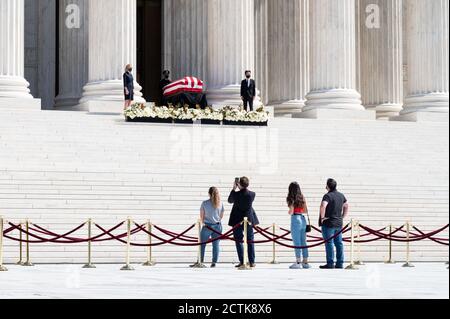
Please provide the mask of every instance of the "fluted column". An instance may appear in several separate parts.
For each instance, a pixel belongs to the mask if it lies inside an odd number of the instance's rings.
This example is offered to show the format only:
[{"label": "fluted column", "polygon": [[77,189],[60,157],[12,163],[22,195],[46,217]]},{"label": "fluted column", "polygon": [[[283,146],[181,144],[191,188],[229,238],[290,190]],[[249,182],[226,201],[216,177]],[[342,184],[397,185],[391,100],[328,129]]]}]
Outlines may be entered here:
[{"label": "fluted column", "polygon": [[407,19],[406,24],[408,56],[408,91],[404,109],[401,113],[405,120],[441,120],[448,121],[449,105],[449,35],[448,31],[449,25],[449,0],[407,0]]},{"label": "fluted column", "polygon": [[[360,95],[356,89],[356,10],[355,0],[310,0],[311,16],[311,90],[307,97],[304,117],[314,117],[335,115],[344,116],[367,116],[360,112],[365,110],[362,105]],[[343,115],[343,110],[352,112],[347,112]]]},{"label": "fluted column", "polygon": [[20,107],[40,108],[40,101],[33,99],[29,89],[29,84],[24,77],[24,0],[0,0],[0,106],[13,108]]},{"label": "fluted column", "polygon": [[170,69],[173,80],[187,76],[194,76],[208,82],[207,76],[208,24],[208,0],[165,0],[164,3],[164,46],[165,50],[164,59],[164,69]]},{"label": "fluted column", "polygon": [[[254,0],[208,0],[208,99],[209,103],[217,106],[224,105],[238,105],[242,103],[240,96],[240,85],[241,81],[244,77],[244,70],[254,70],[255,64],[255,27]],[[259,97],[255,103],[256,105],[260,104]]]},{"label": "fluted column", "polygon": [[[96,0],[94,1],[89,1],[89,68],[88,75],[89,83],[85,85],[82,99],[80,101],[81,106],[85,106],[91,111],[108,111],[108,107],[112,112],[120,110],[120,105],[124,98],[122,77],[126,64],[131,63],[136,70],[136,62],[137,58],[136,49],[136,17],[137,11],[136,0]],[[142,88],[135,82],[135,101],[140,102],[145,102],[140,91]]]},{"label": "fluted column", "polygon": [[275,106],[275,114],[282,115],[287,115],[300,112],[305,105],[306,100],[306,96],[310,89],[309,76],[309,0],[268,0],[269,11],[268,25],[269,39],[268,43],[269,75],[270,85],[268,86],[269,104]]},{"label": "fluted column", "polygon": [[[76,106],[82,95],[84,86],[88,80],[88,63],[89,59],[88,52],[89,51],[88,44],[89,33],[88,32],[88,0],[61,0],[59,10],[59,93],[56,99],[55,104],[56,108]],[[67,22],[68,14],[78,14],[80,18],[80,23],[79,27],[71,27]],[[66,12],[68,5],[76,5],[79,11],[75,12]]]},{"label": "fluted column", "polygon": [[[403,101],[403,62],[402,13],[403,0],[361,0],[360,7],[361,23],[360,27],[361,35],[360,39],[361,47],[361,93],[364,106],[368,109],[374,109],[377,113],[377,117],[383,119],[398,115],[402,109]],[[367,14],[366,9],[374,5],[379,9],[379,18],[380,23],[379,27],[366,20]],[[376,15],[378,12],[371,12]]]}]

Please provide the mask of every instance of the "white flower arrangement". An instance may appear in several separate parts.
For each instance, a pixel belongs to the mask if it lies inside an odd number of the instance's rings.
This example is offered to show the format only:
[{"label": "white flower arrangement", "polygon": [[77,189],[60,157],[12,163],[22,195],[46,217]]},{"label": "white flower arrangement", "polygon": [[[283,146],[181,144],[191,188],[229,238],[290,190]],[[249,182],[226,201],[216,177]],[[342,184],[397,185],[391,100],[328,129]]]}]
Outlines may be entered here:
[{"label": "white flower arrangement", "polygon": [[124,111],[124,115],[132,120],[138,118],[155,118],[164,119],[187,120],[195,121],[205,119],[205,120],[241,122],[263,123],[269,121],[269,112],[264,111],[264,106],[262,106],[255,111],[249,112],[244,111],[242,107],[238,108],[227,106],[221,109],[216,109],[209,107],[203,110],[199,109],[200,108],[191,109],[187,107],[174,107],[174,105],[158,107],[154,105],[147,106],[141,103],[135,103],[129,107]]},{"label": "white flower arrangement", "polygon": [[207,108],[201,111],[201,119],[204,120],[223,121],[224,117],[224,114],[222,109],[217,110],[211,107],[207,107]]}]

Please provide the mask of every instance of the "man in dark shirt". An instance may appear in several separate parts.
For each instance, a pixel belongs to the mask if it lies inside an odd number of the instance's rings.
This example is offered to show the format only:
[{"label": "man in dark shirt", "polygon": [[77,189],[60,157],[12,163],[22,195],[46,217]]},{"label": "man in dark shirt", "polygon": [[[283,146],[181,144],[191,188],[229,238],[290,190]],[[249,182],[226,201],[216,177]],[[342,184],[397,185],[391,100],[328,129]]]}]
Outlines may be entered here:
[{"label": "man in dark shirt", "polygon": [[172,82],[170,79],[170,72],[169,70],[165,70],[164,72],[163,70],[163,77],[160,81],[160,105],[164,106],[168,106],[167,105],[169,101],[164,96],[164,87],[172,83]]},{"label": "man in dark shirt", "polygon": [[[328,192],[323,198],[320,210],[320,221],[319,223],[322,228],[323,236],[324,240],[327,240],[337,235],[343,229],[343,220],[348,215],[349,207],[347,200],[343,194],[337,191],[337,182],[332,179],[327,180],[327,190]],[[326,248],[327,264],[319,268],[323,269],[344,269],[344,253],[343,236],[341,234],[332,240],[330,240],[325,244]],[[336,253],[337,261],[335,265],[334,261],[334,245],[336,248]]]},{"label": "man in dark shirt", "polygon": [[[249,184],[249,179],[246,177],[242,177],[238,183],[235,183],[234,187],[229,196],[228,201],[233,207],[230,215],[229,226],[233,227],[242,222],[246,217],[251,224],[248,226],[247,237],[248,241],[254,241],[254,233],[253,226],[259,224],[259,222],[252,206],[256,196],[255,193],[248,190]],[[236,241],[236,248],[240,263],[235,267],[239,268],[244,266],[244,254],[242,242],[244,238],[244,226],[242,225],[233,231],[234,238]],[[250,267],[255,268],[255,253],[254,244],[248,244],[248,256]]]}]

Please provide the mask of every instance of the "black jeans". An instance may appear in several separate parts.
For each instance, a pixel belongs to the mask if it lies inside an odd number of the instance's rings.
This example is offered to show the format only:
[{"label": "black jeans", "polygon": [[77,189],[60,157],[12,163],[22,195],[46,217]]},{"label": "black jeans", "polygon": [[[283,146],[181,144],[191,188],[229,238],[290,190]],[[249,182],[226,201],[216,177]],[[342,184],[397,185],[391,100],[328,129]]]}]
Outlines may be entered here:
[{"label": "black jeans", "polygon": [[253,111],[253,102],[254,102],[253,98],[244,98],[244,102],[243,100],[244,106],[244,108],[247,112],[248,110],[248,106],[250,107],[250,111]]},{"label": "black jeans", "polygon": [[[236,240],[236,248],[240,263],[244,265],[244,250],[243,243],[240,243],[243,241],[244,237],[244,227],[242,224],[241,226],[233,231],[233,235],[235,240]],[[250,264],[254,264],[255,262],[255,247],[253,243],[249,243],[248,246],[248,257]],[[247,234],[247,240],[250,242],[254,241],[254,233],[253,226],[249,225],[248,227]]]}]

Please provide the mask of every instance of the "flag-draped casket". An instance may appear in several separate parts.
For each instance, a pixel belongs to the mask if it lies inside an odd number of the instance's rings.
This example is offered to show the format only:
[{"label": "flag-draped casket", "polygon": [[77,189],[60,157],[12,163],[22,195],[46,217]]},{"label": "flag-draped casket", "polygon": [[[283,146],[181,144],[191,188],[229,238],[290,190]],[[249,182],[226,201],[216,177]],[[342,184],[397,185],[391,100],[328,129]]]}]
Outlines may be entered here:
[{"label": "flag-draped casket", "polygon": [[196,93],[200,94],[203,93],[203,89],[204,85],[203,81],[195,77],[185,77],[176,81],[164,87],[164,97],[171,97],[177,95],[181,93]]}]

